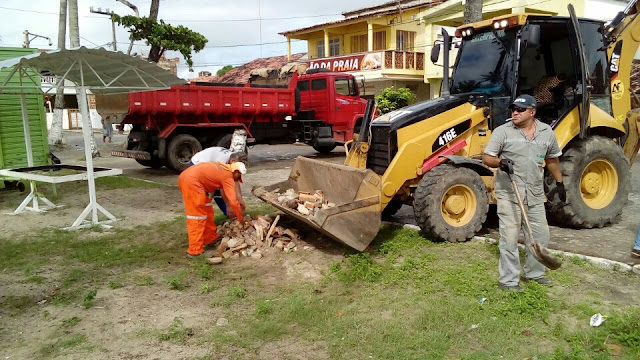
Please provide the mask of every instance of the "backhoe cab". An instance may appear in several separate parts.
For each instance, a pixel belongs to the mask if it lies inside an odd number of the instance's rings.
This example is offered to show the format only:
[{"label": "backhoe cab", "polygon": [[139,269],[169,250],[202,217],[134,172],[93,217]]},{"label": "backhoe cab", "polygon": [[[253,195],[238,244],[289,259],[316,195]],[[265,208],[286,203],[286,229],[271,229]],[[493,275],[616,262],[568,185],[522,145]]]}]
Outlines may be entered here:
[{"label": "backhoe cab", "polygon": [[[639,42],[630,35],[640,31],[640,23],[637,19],[637,0],[632,0],[623,13],[607,27],[602,21],[578,19],[570,4],[570,18],[525,14],[503,16],[458,28],[455,35],[461,43],[450,80],[445,77],[442,97],[418,103],[373,119],[365,115],[362,134],[367,136],[349,144],[346,164],[342,167],[299,158],[286,185],[304,191],[327,190],[308,186],[338,186],[348,189],[349,198],[334,198],[329,201],[345,204],[344,213],[333,209],[331,214],[318,213],[310,224],[333,238],[362,251],[375,236],[382,216],[392,215],[404,204],[412,204],[417,222],[423,231],[434,240],[466,241],[479,231],[486,219],[489,203],[496,203],[493,194],[493,171],[482,164],[480,159],[493,130],[509,120],[508,104],[519,94],[531,94],[538,102],[537,118],[553,128],[563,152],[561,163],[568,201],[561,203],[554,191],[555,182],[545,172],[545,181],[549,188],[547,207],[550,221],[566,226],[581,228],[600,227],[617,220],[627,199],[630,186],[630,165],[639,149],[638,113],[630,110],[630,68]],[[340,219],[338,223],[350,227],[348,232],[324,226],[332,217]],[[447,60],[450,43],[445,33],[442,54]],[[437,60],[441,47],[435,46],[431,58]],[[333,177],[321,182],[315,179],[324,175]]]}]

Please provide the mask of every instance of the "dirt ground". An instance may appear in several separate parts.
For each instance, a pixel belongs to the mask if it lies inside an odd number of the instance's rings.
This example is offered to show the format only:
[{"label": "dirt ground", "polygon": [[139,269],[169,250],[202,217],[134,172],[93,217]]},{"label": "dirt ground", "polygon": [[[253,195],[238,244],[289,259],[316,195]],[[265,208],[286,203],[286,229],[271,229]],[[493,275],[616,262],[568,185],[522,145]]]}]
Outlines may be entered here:
[{"label": "dirt ground", "polygon": [[[0,333],[0,338],[6,351],[0,353],[3,359],[29,359],[37,357],[36,349],[56,338],[63,338],[79,332],[85,334],[94,348],[87,349],[81,345],[74,351],[51,357],[69,359],[245,359],[329,359],[328,345],[320,341],[311,342],[301,338],[268,342],[253,353],[244,355],[242,347],[221,354],[215,347],[215,338],[204,346],[185,346],[168,341],[157,341],[157,332],[169,330],[177,317],[188,327],[201,334],[219,328],[216,324],[219,319],[242,312],[245,302],[235,301],[219,289],[219,297],[228,303],[210,304],[211,298],[192,287],[185,292],[167,291],[163,279],[174,274],[177,268],[190,266],[180,253],[186,246],[186,233],[156,235],[153,231],[144,238],[166,248],[166,266],[148,266],[127,275],[123,287],[111,289],[101,287],[96,305],[85,311],[78,303],[60,307],[51,304],[52,295],[61,288],[63,270],[54,265],[39,267],[38,275],[49,280],[44,284],[15,281],[16,272],[0,272],[1,296],[28,297],[40,304],[34,311],[10,317],[0,311],[0,329],[14,329],[12,333]],[[233,265],[216,267],[217,289],[240,283],[250,294],[321,284],[330,264],[340,261],[348,250],[307,229],[302,228],[301,250],[291,254],[267,253],[263,262],[247,258],[235,259]],[[160,222],[169,222],[184,214],[180,194],[176,186],[176,175],[165,169],[147,169],[130,160],[106,157],[96,159],[96,166],[121,167],[126,175],[167,185],[153,188],[104,190],[98,191],[98,202],[120,219],[113,225],[119,229],[131,229]],[[638,165],[634,171],[634,190],[621,223],[604,229],[577,231],[552,228],[552,247],[625,261],[640,219],[638,177]],[[252,185],[266,185],[285,180],[297,155],[316,156],[339,164],[344,158],[344,151],[337,149],[331,154],[319,157],[310,147],[294,145],[255,146],[250,153],[250,168],[242,191],[249,199]],[[70,225],[88,203],[88,195],[83,188],[61,198],[56,203],[65,207],[42,214],[26,213],[16,216],[0,216],[1,237],[15,238],[44,229]],[[617,299],[604,305],[630,304],[639,297],[638,279],[612,275],[607,289],[599,289]],[[0,213],[7,213],[14,209],[24,196],[14,191],[0,191]],[[68,149],[57,153],[64,163],[80,162],[82,151],[72,140]],[[153,278],[156,285],[144,286],[131,284],[134,278]],[[410,208],[405,207],[396,219],[410,223]],[[87,230],[82,237],[86,240],[106,233]],[[64,322],[75,317],[80,319],[77,325],[65,327]],[[237,335],[231,326],[222,334],[231,337]],[[590,298],[587,290],[575,302]],[[495,234],[495,227],[490,221],[487,231]],[[101,145],[104,153],[116,145]],[[132,234],[131,245],[138,244],[138,239]],[[284,219],[282,225],[296,226]],[[245,309],[253,314],[252,307]],[[72,133],[74,140],[79,134]],[[230,321],[242,322],[241,318]]]}]

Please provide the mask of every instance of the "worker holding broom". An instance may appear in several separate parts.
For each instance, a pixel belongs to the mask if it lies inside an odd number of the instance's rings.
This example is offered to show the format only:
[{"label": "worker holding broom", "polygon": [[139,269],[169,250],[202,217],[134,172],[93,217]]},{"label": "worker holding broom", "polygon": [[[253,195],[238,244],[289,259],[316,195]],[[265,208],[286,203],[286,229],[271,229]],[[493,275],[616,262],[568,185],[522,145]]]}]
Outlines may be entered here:
[{"label": "worker holding broom", "polygon": [[203,162],[190,167],[181,173],[178,179],[179,187],[182,193],[187,219],[187,228],[189,243],[187,253],[190,258],[196,257],[204,253],[204,246],[213,243],[218,237],[217,230],[214,220],[213,208],[207,193],[212,193],[217,190],[222,189],[235,216],[239,221],[243,221],[244,204],[237,183],[242,181],[242,177],[246,172],[246,168],[243,162],[234,162],[230,164],[225,164],[218,162]]},{"label": "worker holding broom", "polygon": [[[541,246],[546,247],[550,237],[544,204],[545,198],[543,160],[556,182],[554,193],[547,196],[558,196],[563,203],[567,200],[558,158],[562,155],[553,131],[550,126],[535,119],[536,109],[536,100],[530,95],[521,95],[514,100],[510,107],[512,118],[502,125],[493,130],[490,140],[483,153],[483,163],[489,167],[498,168],[495,178],[495,192],[497,199],[497,211],[499,218],[500,249],[499,268],[499,288],[506,290],[522,291],[519,285],[520,275],[520,261],[517,243],[520,231],[523,226],[523,215],[520,209],[512,180],[522,198],[523,206],[528,216],[533,237]],[[526,260],[523,280],[536,282],[543,285],[551,286],[551,281],[545,277],[545,266],[533,257],[532,240],[525,230]]]}]

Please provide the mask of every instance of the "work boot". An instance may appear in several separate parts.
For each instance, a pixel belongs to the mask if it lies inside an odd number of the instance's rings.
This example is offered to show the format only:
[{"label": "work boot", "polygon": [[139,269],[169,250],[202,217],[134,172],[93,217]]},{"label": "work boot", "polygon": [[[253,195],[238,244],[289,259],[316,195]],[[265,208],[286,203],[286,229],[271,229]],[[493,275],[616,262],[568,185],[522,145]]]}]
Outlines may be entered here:
[{"label": "work boot", "polygon": [[631,254],[632,257],[636,258],[640,258],[640,249],[632,249]]},{"label": "work boot", "polygon": [[536,282],[544,286],[551,286],[553,285],[552,281],[544,277],[541,277],[536,279],[524,278],[522,279],[526,282]]},{"label": "work boot", "polygon": [[501,283],[499,283],[499,288],[503,290],[505,290],[519,292],[523,291],[523,289],[517,284],[512,286],[508,286]]},{"label": "work boot", "polygon": [[198,259],[203,257],[205,258],[209,258],[214,256],[215,255],[215,251],[211,250],[207,251],[205,251],[202,253],[198,255],[194,255],[187,253],[187,258],[190,259]]}]

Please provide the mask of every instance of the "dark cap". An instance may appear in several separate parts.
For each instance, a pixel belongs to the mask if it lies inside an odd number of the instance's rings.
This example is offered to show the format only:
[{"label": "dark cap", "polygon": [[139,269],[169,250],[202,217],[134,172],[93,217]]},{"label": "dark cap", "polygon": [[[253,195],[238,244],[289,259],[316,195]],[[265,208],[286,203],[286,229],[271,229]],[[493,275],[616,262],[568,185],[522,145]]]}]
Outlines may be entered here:
[{"label": "dark cap", "polygon": [[511,106],[516,106],[522,108],[536,108],[536,101],[532,96],[524,94],[523,94],[519,96],[511,103]]}]

